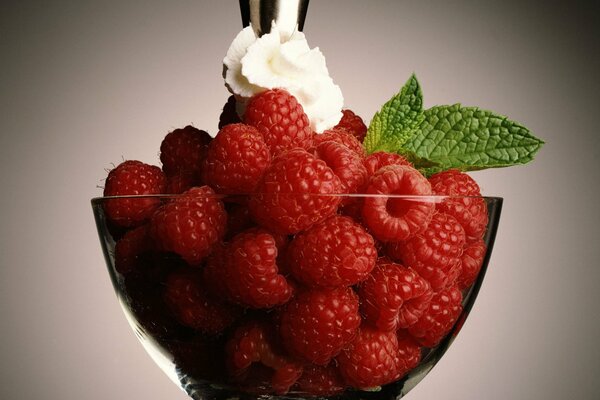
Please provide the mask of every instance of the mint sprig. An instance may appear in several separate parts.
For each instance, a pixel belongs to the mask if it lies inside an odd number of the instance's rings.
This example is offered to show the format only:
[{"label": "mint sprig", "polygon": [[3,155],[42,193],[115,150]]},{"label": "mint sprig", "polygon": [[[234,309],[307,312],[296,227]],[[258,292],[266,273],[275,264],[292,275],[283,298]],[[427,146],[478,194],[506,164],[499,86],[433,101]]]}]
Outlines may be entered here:
[{"label": "mint sprig", "polygon": [[375,115],[369,127],[364,143],[367,152],[385,151],[398,153],[405,156],[427,175],[444,170],[456,168],[465,171],[525,164],[531,161],[545,142],[532,135],[526,127],[501,115],[474,107],[464,107],[459,104],[447,106],[438,106],[422,111],[422,92],[414,74],[399,93],[383,106],[382,110]]},{"label": "mint sprig", "polygon": [[395,152],[402,147],[407,140],[412,136],[414,130],[423,120],[423,98],[421,88],[414,73],[403,87],[402,90],[386,103],[379,112],[377,112],[371,121],[364,142],[365,149],[369,153],[380,151]]}]

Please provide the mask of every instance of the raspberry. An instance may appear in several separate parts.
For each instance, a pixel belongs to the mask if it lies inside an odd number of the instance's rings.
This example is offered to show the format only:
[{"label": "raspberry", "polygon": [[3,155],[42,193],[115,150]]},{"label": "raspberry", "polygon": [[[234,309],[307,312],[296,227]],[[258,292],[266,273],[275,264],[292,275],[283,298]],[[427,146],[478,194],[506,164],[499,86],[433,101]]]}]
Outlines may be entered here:
[{"label": "raspberry", "polygon": [[396,381],[417,365],[420,359],[420,348],[416,342],[403,336],[400,343],[396,332],[385,332],[379,331],[369,326],[363,326],[357,336],[346,349],[344,349],[336,359],[338,363],[340,372],[346,383],[352,387],[360,389],[369,389]]},{"label": "raspberry", "polygon": [[272,370],[271,385],[276,394],[286,394],[302,373],[302,366],[285,357],[278,347],[270,324],[259,321],[253,321],[239,327],[226,344],[226,352],[227,362],[231,374],[242,381],[253,363],[259,363]]},{"label": "raspberry", "polygon": [[283,89],[274,89],[262,92],[252,97],[247,105],[244,117],[244,122],[257,128],[262,135],[273,156],[277,155],[284,151],[298,147],[306,149],[311,146],[313,134],[309,121],[301,105],[297,102],[296,98]]},{"label": "raspberry", "polygon": [[354,339],[361,321],[359,313],[359,307],[358,298],[351,288],[337,288],[331,289],[309,290],[301,293],[290,301],[280,314],[280,335],[284,345],[291,354],[309,362],[319,365],[325,365],[333,358],[349,343]]},{"label": "raspberry", "polygon": [[167,176],[175,175],[180,172],[185,172],[197,175],[200,173],[202,166],[202,160],[206,153],[207,147],[212,139],[209,134],[190,125],[183,128],[176,129],[166,135],[161,144],[160,149],[160,159],[163,165],[163,170]]},{"label": "raspberry", "polygon": [[210,252],[213,245],[223,237],[227,218],[222,201],[218,198],[209,186],[194,187],[160,208],[153,217],[150,224],[150,232],[152,237],[160,250],[173,252],[179,255],[187,262],[193,265],[199,264]]},{"label": "raspberry", "polygon": [[253,192],[266,168],[270,165],[271,158],[268,148],[257,129],[251,126],[243,124],[230,124],[221,129],[208,147],[203,169],[203,181],[221,193],[249,193]]},{"label": "raspberry", "polygon": [[460,258],[466,241],[464,230],[455,218],[450,215],[442,213],[435,213],[426,230],[407,241],[398,243],[393,255],[402,259],[405,265],[413,269],[430,283],[434,291],[439,291],[453,284],[460,273]]},{"label": "raspberry", "polygon": [[255,220],[264,227],[279,233],[294,234],[305,229],[335,213],[341,200],[340,196],[330,196],[341,192],[341,184],[339,179],[327,165],[324,161],[318,159],[303,149],[295,149],[286,152],[274,159],[270,167],[266,170],[260,183],[256,190],[257,194],[251,197],[249,201],[250,212]]},{"label": "raspberry", "polygon": [[333,141],[341,144],[347,147],[358,155],[362,158],[365,156],[365,151],[361,143],[350,133],[344,129],[336,128],[331,128],[333,129],[325,130],[323,133],[315,135],[313,139],[313,146],[317,146],[322,143],[328,141]]},{"label": "raspberry", "polygon": [[218,334],[224,330],[233,323],[236,318],[238,313],[232,306],[221,303],[209,296],[206,286],[202,280],[201,274],[197,271],[178,271],[171,274],[166,281],[166,287],[164,297],[167,304],[179,322],[184,325],[209,334]]},{"label": "raspberry", "polygon": [[119,273],[124,274],[137,270],[139,266],[139,256],[152,248],[148,233],[148,225],[143,225],[125,233],[125,234],[122,238],[118,240],[115,246],[115,268]]},{"label": "raspberry", "polygon": [[[104,196],[153,195],[163,193],[166,185],[166,179],[160,168],[137,161],[125,161],[109,172],[104,189]],[[148,197],[139,199],[130,198],[110,199],[104,205],[105,211],[109,220],[116,225],[124,227],[131,227],[139,225],[149,218],[160,205],[160,199]]]},{"label": "raspberry", "polygon": [[376,238],[384,242],[405,240],[424,230],[429,222],[434,210],[434,203],[412,199],[405,199],[395,198],[389,195],[405,195],[410,196],[431,195],[430,185],[426,178],[413,168],[401,165],[391,165],[380,169],[372,176],[365,193],[377,196],[365,197],[362,212],[363,221]]},{"label": "raspberry", "polygon": [[348,109],[344,109],[346,110],[342,110],[343,115],[340,121],[334,128],[341,128],[346,130],[359,140],[361,142],[363,141],[366,135],[368,127],[364,123],[361,117],[357,115],[352,111]]},{"label": "raspberry", "polygon": [[342,190],[345,193],[356,193],[363,190],[368,178],[366,169],[363,164],[361,158],[353,151],[341,144],[333,141],[327,141],[321,143],[314,148],[314,155],[327,163],[334,173],[341,180]]},{"label": "raspberry", "polygon": [[229,300],[241,305],[253,308],[268,308],[288,302],[294,290],[288,283],[284,276],[280,274],[276,262],[278,252],[276,239],[270,234],[261,229],[252,229],[235,236],[229,245],[226,245],[215,252],[205,267],[205,277],[218,292],[222,291]]},{"label": "raspberry", "polygon": [[232,124],[238,123],[242,122],[237,112],[236,105],[236,101],[235,96],[231,95],[228,99],[222,110],[222,113],[220,114],[218,128],[220,130],[227,125]]},{"label": "raspberry", "polygon": [[319,396],[330,396],[342,393],[346,386],[342,380],[336,367],[333,363],[326,366],[308,365],[303,368],[303,372],[296,384],[298,391],[304,394]]},{"label": "raspberry", "polygon": [[375,174],[380,168],[390,165],[403,165],[413,167],[412,163],[411,163],[405,158],[399,154],[381,151],[370,154],[370,155],[365,158],[363,163],[367,170],[368,175],[371,176]]},{"label": "raspberry", "polygon": [[471,243],[467,243],[463,251],[461,259],[461,272],[457,282],[459,289],[463,290],[471,286],[476,279],[482,267],[486,251],[486,247],[485,242],[481,239]]},{"label": "raspberry", "polygon": [[361,311],[365,320],[381,331],[395,331],[400,328],[406,328],[415,323],[427,308],[433,296],[433,292],[428,282],[411,269],[395,263],[382,259],[369,277],[361,285],[359,289],[359,296],[361,300]]},{"label": "raspberry", "polygon": [[469,196],[445,199],[442,203],[437,206],[437,209],[453,216],[462,224],[469,241],[474,241],[483,237],[488,223],[487,205],[484,199],[480,197],[480,189],[477,183],[467,174],[457,170],[449,170],[432,175],[429,179],[434,194],[448,196]]},{"label": "raspberry", "polygon": [[436,347],[441,341],[450,331],[462,311],[462,296],[460,291],[456,286],[452,286],[434,295],[429,307],[417,323],[408,328],[408,332],[420,343],[424,346],[429,347]]},{"label": "raspberry", "polygon": [[332,216],[326,220],[295,236],[288,247],[287,258],[289,268],[294,278],[306,285],[313,287],[332,287],[353,285],[365,279],[375,266],[377,255],[373,238],[358,224],[348,217],[338,216]]}]

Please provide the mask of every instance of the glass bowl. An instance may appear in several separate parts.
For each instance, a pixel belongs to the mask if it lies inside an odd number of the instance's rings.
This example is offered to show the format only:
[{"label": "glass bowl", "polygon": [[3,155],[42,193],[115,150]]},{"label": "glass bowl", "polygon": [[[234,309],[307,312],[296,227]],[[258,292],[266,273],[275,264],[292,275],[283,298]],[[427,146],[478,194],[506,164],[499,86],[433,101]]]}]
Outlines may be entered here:
[{"label": "glass bowl", "polygon": [[[183,195],[131,196],[95,198],[91,201],[101,244],[109,274],[124,314],[142,345],[159,367],[193,399],[287,399],[310,398],[345,399],[397,399],[409,392],[439,361],[462,327],[480,289],[492,251],[503,200],[496,197],[284,194],[220,195],[199,193],[192,203]],[[352,325],[355,333],[345,336],[334,350],[321,351],[318,343],[311,345],[311,327],[302,327],[295,305],[314,301],[316,292],[326,293],[343,292],[357,301],[358,311],[332,324]],[[265,280],[228,275],[226,271],[245,274],[247,253],[253,251],[241,237],[272,245],[262,259],[270,258],[280,281],[286,282],[288,293],[264,305],[257,298],[266,291]],[[408,284],[421,303],[417,306],[408,298],[401,299],[391,316],[382,311],[385,296],[376,287],[384,271],[401,271],[404,293]],[[326,233],[314,234],[332,220],[343,221],[337,234],[364,256],[364,242],[346,238],[357,230],[368,237],[368,259],[376,265],[358,264],[352,249],[334,250]],[[310,276],[315,258],[363,268],[362,273],[349,279]],[[144,208],[144,215],[131,223],[115,217],[114,210],[120,207]],[[384,376],[374,385],[360,383],[366,367],[361,362],[368,363]],[[282,215],[300,204],[310,217],[306,221]],[[391,366],[375,357],[383,351],[395,361],[397,351],[402,361]],[[407,270],[426,281],[427,290],[417,290]],[[404,240],[394,240],[385,235],[388,229],[404,231]],[[380,215],[401,217],[382,231],[381,226],[391,221],[375,221]],[[304,351],[289,343],[304,336],[308,344]],[[359,351],[374,353],[370,361],[356,356]],[[236,292],[242,281],[253,294]],[[306,324],[321,326],[315,312]],[[191,243],[202,243],[195,253],[186,252]],[[256,204],[268,205],[271,215],[267,215]],[[386,336],[376,344],[366,342],[374,337]],[[216,208],[221,217],[211,217]],[[421,227],[414,219],[422,218]],[[245,348],[244,360],[239,353]]]}]

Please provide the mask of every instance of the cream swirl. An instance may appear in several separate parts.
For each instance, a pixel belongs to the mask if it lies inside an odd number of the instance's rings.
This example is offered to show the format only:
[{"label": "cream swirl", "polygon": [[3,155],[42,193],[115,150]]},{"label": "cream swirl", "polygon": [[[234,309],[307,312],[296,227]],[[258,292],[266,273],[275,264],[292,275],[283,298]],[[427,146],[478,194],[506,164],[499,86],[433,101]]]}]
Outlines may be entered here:
[{"label": "cream swirl", "polygon": [[342,117],[343,97],[341,90],[329,75],[324,55],[318,48],[310,48],[303,33],[296,30],[291,36],[281,31],[273,24],[271,32],[257,38],[251,27],[244,28],[236,37],[232,43],[223,62],[225,67],[224,77],[226,85],[242,105],[255,94],[268,89],[281,88],[291,93],[303,107],[315,132],[319,133],[336,125]]}]

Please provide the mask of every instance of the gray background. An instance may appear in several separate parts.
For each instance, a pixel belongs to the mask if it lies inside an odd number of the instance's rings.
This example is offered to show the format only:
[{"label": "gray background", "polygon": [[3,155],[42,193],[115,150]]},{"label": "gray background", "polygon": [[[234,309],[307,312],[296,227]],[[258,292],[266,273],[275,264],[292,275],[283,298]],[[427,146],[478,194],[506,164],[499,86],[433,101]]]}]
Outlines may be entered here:
[{"label": "gray background", "polygon": [[[184,395],[156,368],[140,347],[121,313],[104,266],[89,203],[91,197],[100,195],[105,169],[125,158],[157,163],[160,140],[169,130],[191,123],[215,133],[220,109],[228,95],[220,78],[221,61],[231,41],[241,27],[237,1],[26,1],[3,2],[0,14],[0,161],[1,165],[0,286],[0,399],[185,399]],[[600,299],[598,191],[600,62],[598,2],[486,1],[356,1],[312,0],[305,29],[310,45],[320,47],[326,56],[330,72],[345,94],[346,104],[369,121],[376,110],[399,89],[412,72],[416,72],[424,90],[426,107],[456,102],[491,109],[521,122],[547,142],[535,162],[527,166],[475,173],[485,194],[505,197],[505,207],[489,272],[472,314],[452,348],[428,377],[409,395],[409,399],[594,399],[600,394],[597,372],[600,363],[598,307]]]}]

